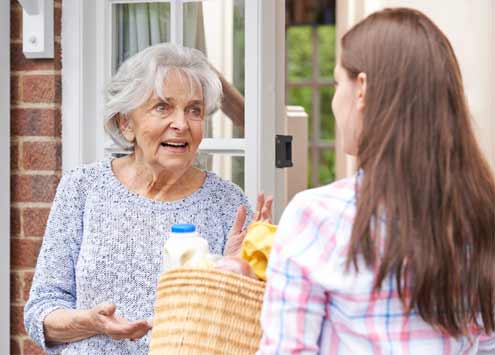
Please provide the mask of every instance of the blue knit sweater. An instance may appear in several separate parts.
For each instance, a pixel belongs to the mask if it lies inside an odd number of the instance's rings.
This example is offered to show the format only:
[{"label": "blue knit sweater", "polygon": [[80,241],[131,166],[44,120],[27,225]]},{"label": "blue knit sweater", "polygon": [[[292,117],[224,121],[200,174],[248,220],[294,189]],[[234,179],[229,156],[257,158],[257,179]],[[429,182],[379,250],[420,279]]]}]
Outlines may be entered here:
[{"label": "blue knit sweater", "polygon": [[99,335],[77,342],[47,347],[43,331],[43,319],[51,312],[58,308],[77,309],[89,309],[103,302],[116,303],[117,314],[131,320],[152,319],[156,285],[161,267],[163,245],[173,223],[194,223],[201,235],[208,240],[211,253],[222,254],[227,235],[233,223],[237,209],[241,204],[247,206],[251,218],[251,211],[246,197],[237,186],[209,172],[201,188],[186,198],[172,202],[150,200],[128,190],[113,174],[110,159],[78,168],[64,175],[58,187],[49,218],[24,316],[25,326],[30,337],[48,353],[77,354],[147,354],[150,338],[150,332],[138,341],[114,340],[104,335]]}]

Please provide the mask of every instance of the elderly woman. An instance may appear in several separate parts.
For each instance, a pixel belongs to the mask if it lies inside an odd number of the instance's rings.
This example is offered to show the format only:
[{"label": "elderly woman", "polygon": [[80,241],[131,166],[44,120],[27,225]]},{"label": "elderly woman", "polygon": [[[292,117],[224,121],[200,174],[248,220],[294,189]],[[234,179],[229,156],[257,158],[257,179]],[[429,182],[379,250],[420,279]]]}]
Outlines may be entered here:
[{"label": "elderly woman", "polygon": [[[156,284],[161,267],[163,245],[171,226],[176,223],[194,223],[202,236],[208,240],[212,254],[235,255],[246,232],[243,227],[252,214],[246,197],[236,185],[192,166],[203,136],[205,118],[218,109],[222,91],[220,80],[200,51],[162,43],[146,49],[126,61],[110,83],[107,94],[105,125],[107,132],[122,147],[132,149],[132,153],[124,157],[106,160],[78,168],[64,175],[59,185],[48,222],[28,302],[25,308],[25,326],[31,338],[47,352],[67,354],[147,354]],[[256,218],[270,218],[272,200],[259,195]]]}]

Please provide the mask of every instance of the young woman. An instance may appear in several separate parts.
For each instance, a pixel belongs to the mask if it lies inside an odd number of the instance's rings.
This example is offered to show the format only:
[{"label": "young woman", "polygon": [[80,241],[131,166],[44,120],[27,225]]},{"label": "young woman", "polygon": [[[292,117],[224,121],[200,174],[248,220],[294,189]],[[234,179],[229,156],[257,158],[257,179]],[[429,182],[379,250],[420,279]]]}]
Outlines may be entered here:
[{"label": "young woman", "polygon": [[341,57],[335,70],[336,90],[332,105],[345,152],[357,156],[359,170],[356,176],[298,194],[283,213],[270,261],[262,320],[264,334],[258,354],[475,354],[479,352],[495,353],[495,179],[482,155],[473,134],[459,67],[449,41],[433,22],[421,13],[410,9],[387,9],[373,14],[355,26],[343,37]]}]

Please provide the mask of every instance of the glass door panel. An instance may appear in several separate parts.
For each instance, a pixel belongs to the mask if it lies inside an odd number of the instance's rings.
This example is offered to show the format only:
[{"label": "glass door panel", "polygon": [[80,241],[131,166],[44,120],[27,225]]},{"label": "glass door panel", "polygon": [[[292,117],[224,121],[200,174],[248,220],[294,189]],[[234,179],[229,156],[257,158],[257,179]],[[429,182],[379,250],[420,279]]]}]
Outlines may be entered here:
[{"label": "glass door panel", "polygon": [[205,170],[212,171],[224,179],[231,181],[243,189],[244,189],[244,156],[227,154],[220,153],[200,152],[197,157],[196,162],[197,166]]},{"label": "glass door panel", "polygon": [[170,41],[170,36],[171,30],[170,26],[171,20],[170,3],[164,2],[153,2],[151,3],[144,2],[140,3],[131,3],[113,4],[112,15],[112,36],[112,70],[114,74],[125,59],[150,46],[156,44]]},{"label": "glass door panel", "polygon": [[212,0],[203,2],[197,1],[183,3],[183,42],[185,46],[195,48],[203,52],[208,58],[213,67],[221,74],[224,91],[224,97],[222,109],[210,118],[207,122],[205,138],[244,138],[244,75],[245,71],[244,58],[244,0]]}]

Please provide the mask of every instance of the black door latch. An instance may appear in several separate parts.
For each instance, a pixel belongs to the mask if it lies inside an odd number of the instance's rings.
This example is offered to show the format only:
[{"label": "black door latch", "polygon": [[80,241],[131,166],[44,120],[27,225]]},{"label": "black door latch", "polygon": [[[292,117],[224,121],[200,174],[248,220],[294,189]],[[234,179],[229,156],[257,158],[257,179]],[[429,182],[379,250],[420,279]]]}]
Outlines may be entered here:
[{"label": "black door latch", "polygon": [[276,135],[276,168],[285,168],[293,166],[292,157],[292,143],[293,137],[289,135]]}]

